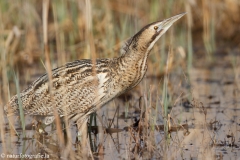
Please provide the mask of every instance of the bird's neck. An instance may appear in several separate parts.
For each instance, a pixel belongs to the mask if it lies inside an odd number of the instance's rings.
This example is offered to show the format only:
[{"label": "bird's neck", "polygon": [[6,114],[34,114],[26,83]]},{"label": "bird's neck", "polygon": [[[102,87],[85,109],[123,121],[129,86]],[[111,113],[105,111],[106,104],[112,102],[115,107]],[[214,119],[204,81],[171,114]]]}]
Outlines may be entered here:
[{"label": "bird's neck", "polygon": [[118,64],[120,71],[121,69],[121,74],[123,78],[128,76],[128,80],[130,83],[131,88],[135,86],[141,81],[145,74],[147,69],[147,61],[149,52],[145,52],[131,51],[133,52],[128,52],[120,57],[119,60],[119,64]]},{"label": "bird's neck", "polygon": [[[148,57],[150,51],[148,51],[145,49],[142,50],[140,49],[136,50],[129,51],[123,55],[121,56],[122,60],[126,62],[125,64],[130,67],[134,67],[134,66],[141,70],[142,69],[147,65],[147,61]],[[128,68],[127,66],[126,68]]]}]

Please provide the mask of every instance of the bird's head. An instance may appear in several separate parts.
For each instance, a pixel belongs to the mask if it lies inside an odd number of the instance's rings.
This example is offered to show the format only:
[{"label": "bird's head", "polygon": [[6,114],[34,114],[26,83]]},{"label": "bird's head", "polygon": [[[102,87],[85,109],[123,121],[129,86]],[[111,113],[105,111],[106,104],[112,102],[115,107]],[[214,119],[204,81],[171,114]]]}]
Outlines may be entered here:
[{"label": "bird's head", "polygon": [[125,45],[121,48],[125,51],[132,50],[139,52],[142,52],[147,53],[151,50],[158,39],[169,29],[172,24],[186,14],[187,13],[184,13],[180,14],[164,20],[162,21],[153,22],[153,23],[147,25],[141,29],[141,30],[128,40],[127,41]]}]

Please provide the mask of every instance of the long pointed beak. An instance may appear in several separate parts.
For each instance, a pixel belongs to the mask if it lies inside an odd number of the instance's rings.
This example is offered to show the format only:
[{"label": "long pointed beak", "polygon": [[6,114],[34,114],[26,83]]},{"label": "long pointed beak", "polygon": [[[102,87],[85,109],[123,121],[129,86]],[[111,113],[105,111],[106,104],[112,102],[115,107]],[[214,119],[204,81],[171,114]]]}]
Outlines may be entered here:
[{"label": "long pointed beak", "polygon": [[156,31],[160,32],[159,31],[163,30],[167,31],[165,30],[169,30],[167,29],[175,22],[187,13],[182,13],[180,14],[179,14],[170,18],[164,20],[158,23],[157,22],[158,30]]}]

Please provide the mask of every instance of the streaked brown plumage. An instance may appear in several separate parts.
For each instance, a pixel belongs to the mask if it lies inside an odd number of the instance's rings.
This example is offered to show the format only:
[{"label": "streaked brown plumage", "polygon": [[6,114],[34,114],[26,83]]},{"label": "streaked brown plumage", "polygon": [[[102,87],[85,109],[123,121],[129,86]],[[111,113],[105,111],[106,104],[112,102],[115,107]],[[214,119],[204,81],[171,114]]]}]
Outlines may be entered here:
[{"label": "streaked brown plumage", "polygon": [[[67,64],[52,71],[52,79],[53,85],[51,93],[52,97],[50,96],[48,78],[47,74],[45,74],[32,83],[29,87],[20,93],[20,96],[24,112],[27,115],[53,117],[53,108],[56,107],[60,117],[66,116],[71,120],[81,122],[87,119],[89,114],[93,112],[98,108],[102,106],[115,97],[134,87],[141,81],[145,74],[147,69],[147,59],[150,51],[155,43],[168,29],[171,25],[186,13],[183,13],[162,21],[152,23],[146,26],[136,34],[125,42],[121,49],[121,57],[110,59],[97,59],[96,62],[95,73],[93,70],[93,66],[92,61],[87,59],[74,61]],[[18,97],[15,95],[4,108],[4,109],[8,116],[19,113]],[[48,124],[52,122],[52,120],[48,121],[47,120],[43,123]]]}]

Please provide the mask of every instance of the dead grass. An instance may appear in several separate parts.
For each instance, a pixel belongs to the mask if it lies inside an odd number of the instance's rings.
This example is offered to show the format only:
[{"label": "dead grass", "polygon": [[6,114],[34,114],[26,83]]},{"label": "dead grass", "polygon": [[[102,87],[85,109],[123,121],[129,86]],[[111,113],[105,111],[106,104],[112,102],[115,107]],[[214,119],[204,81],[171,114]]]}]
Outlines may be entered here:
[{"label": "dead grass", "polygon": [[[0,0],[0,7],[0,84],[0,106],[4,106],[11,96],[17,93],[13,70],[19,73],[20,91],[41,74],[46,72],[51,76],[51,69],[76,59],[90,58],[94,59],[99,58],[116,57],[120,54],[116,50],[120,43],[135,33],[144,25],[154,21],[166,18],[184,12],[188,12],[187,17],[174,25],[173,29],[156,44],[149,58],[148,77],[159,79],[155,81],[144,80],[131,94],[135,95],[127,102],[118,102],[113,106],[125,106],[126,115],[133,108],[139,111],[139,120],[134,128],[133,124],[137,122],[131,121],[121,124],[128,130],[126,139],[117,134],[118,141],[126,141],[126,157],[131,158],[149,157],[154,158],[172,158],[181,157],[184,151],[187,129],[183,126],[185,119],[177,120],[172,115],[171,108],[162,110],[164,99],[158,98],[163,96],[163,77],[166,69],[167,53],[171,47],[171,60],[168,65],[169,72],[180,69],[185,70],[188,66],[192,67],[197,48],[204,51],[198,53],[211,58],[213,53],[218,54],[218,46],[223,45],[239,47],[240,4],[239,0],[215,0],[211,1],[205,0],[198,1],[194,0],[185,1],[153,0],[148,1],[144,0],[134,1],[122,0],[108,1],[104,0],[94,1],[73,0],[69,1],[50,1],[44,0],[16,1]],[[102,157],[106,150],[102,145],[110,138],[114,142],[114,146],[120,154],[120,142],[116,143],[112,135],[118,133],[118,119],[111,118],[113,121],[103,129],[107,133],[97,140],[95,136],[97,143],[86,148],[98,148],[93,155],[87,150],[85,154],[89,157]],[[190,100],[193,96],[191,90],[183,92],[181,88],[182,84],[191,82],[184,74],[185,81],[178,82],[178,87],[168,81],[165,85],[168,91],[165,96],[168,101],[166,107],[179,105],[183,98]],[[216,135],[212,130],[206,129],[210,125],[217,124],[206,120],[207,113],[205,108],[192,104],[202,115],[194,117],[206,117],[203,122],[204,134],[194,130],[198,135],[203,135],[202,142],[196,142],[202,144],[203,156],[210,154],[204,147],[209,146],[207,140],[211,140],[211,144],[220,144],[215,141]],[[176,127],[174,134],[165,132],[166,139],[156,140],[156,134],[165,137],[157,128],[162,127],[157,125],[164,120],[170,129]],[[64,149],[64,139],[60,119],[57,128],[57,138],[61,137],[61,142],[55,142],[56,148]],[[40,145],[40,150],[50,154],[53,158],[59,156],[40,142],[36,142]],[[4,119],[1,119],[1,138],[7,136],[3,127]],[[141,97],[144,99],[143,104],[135,105],[136,101],[132,99]],[[3,152],[9,151],[7,144],[2,140]],[[68,151],[73,159],[82,154]],[[238,78],[238,65],[233,65],[236,73],[236,82]],[[0,116],[3,117],[3,107],[0,108]],[[45,63],[46,69],[42,65],[41,61]],[[190,57],[187,64],[185,60]],[[234,145],[233,138],[230,143]],[[230,137],[235,136],[229,133]],[[118,109],[116,113],[120,114]]]}]

